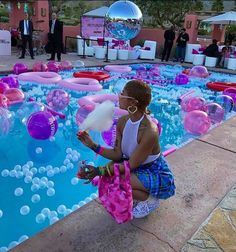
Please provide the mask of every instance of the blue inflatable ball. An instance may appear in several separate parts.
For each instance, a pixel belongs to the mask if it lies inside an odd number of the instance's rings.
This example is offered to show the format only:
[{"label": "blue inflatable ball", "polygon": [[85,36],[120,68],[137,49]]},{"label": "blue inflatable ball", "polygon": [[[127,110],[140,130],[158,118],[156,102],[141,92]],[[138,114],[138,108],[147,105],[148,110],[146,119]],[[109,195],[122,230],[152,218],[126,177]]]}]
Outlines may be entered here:
[{"label": "blue inflatable ball", "polygon": [[233,97],[231,97],[227,95],[220,95],[215,98],[215,102],[217,103],[224,109],[225,113],[226,114],[232,111],[234,107],[234,102],[232,98]]}]

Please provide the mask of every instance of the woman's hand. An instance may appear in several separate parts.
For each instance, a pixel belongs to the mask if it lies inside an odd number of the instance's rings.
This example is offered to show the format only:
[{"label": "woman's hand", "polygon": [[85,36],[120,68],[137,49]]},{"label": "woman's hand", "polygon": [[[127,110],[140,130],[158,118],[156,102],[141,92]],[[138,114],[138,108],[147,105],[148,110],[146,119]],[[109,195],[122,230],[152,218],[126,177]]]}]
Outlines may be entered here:
[{"label": "woman's hand", "polygon": [[95,167],[90,165],[87,165],[81,168],[80,169],[77,174],[77,177],[81,179],[90,180],[87,182],[84,183],[90,183],[92,179],[99,175],[99,171],[98,168]]},{"label": "woman's hand", "polygon": [[86,131],[79,131],[77,134],[77,136],[78,140],[79,140],[86,146],[90,148],[94,147],[95,145],[95,144],[89,135]]}]

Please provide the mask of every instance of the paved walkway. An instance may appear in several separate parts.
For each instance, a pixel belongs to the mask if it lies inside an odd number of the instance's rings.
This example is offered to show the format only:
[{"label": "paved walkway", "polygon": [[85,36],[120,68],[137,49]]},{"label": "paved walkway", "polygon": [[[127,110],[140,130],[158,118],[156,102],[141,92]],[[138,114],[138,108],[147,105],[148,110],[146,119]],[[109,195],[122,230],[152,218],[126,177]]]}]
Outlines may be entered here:
[{"label": "paved walkway", "polygon": [[[175,175],[177,190],[176,196],[162,203],[160,209],[144,219],[134,220],[127,224],[119,225],[108,215],[97,200],[86,205],[15,248],[11,251],[20,252],[38,252],[103,251],[121,251],[170,252],[174,251],[193,252],[199,252],[203,251],[210,252],[236,252],[236,164],[236,116],[223,124],[215,128],[204,136],[186,145],[169,156],[168,160],[171,165]],[[84,60],[86,66],[108,64],[91,58]],[[9,64],[8,68],[16,62],[12,55],[9,59],[5,59],[4,64]],[[67,55],[62,58],[74,61],[80,59],[75,55]],[[41,56],[44,61],[47,56]],[[235,72],[227,70],[223,72]],[[185,66],[192,66],[190,63]],[[138,59],[138,63],[143,62]]]}]

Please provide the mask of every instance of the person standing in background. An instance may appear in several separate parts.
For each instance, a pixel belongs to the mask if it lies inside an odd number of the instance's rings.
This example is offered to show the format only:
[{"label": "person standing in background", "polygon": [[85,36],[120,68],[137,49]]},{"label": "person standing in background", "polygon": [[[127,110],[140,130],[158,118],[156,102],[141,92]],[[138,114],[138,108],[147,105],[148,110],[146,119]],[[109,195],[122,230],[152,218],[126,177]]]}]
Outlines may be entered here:
[{"label": "person standing in background", "polygon": [[49,41],[51,42],[52,48],[51,57],[48,59],[46,60],[55,60],[55,55],[57,52],[57,59],[59,63],[61,60],[61,55],[63,44],[63,23],[57,19],[57,15],[54,11],[52,14],[52,20],[49,21]]},{"label": "person standing in background", "polygon": [[176,61],[178,61],[180,60],[181,63],[185,62],[184,61],[185,55],[187,43],[189,40],[189,36],[186,32],[186,29],[184,28],[182,28],[180,33],[178,37],[176,43],[177,41],[176,55],[177,53],[176,57]]},{"label": "person standing in background", "polygon": [[33,26],[33,24],[31,20],[29,20],[29,16],[28,13],[25,13],[25,16],[23,21],[22,19],[19,23],[19,29],[21,34],[22,42],[22,52],[20,57],[18,58],[22,59],[25,58],[26,47],[27,41],[29,45],[29,50],[31,58],[32,59],[34,59],[33,49],[32,44]]},{"label": "person standing in background", "polygon": [[165,58],[166,55],[166,61],[170,60],[169,59],[169,58],[173,44],[173,42],[175,39],[175,27],[173,26],[171,26],[171,28],[165,31],[164,36],[165,39],[163,53],[162,52],[162,57],[161,61],[163,61]]}]

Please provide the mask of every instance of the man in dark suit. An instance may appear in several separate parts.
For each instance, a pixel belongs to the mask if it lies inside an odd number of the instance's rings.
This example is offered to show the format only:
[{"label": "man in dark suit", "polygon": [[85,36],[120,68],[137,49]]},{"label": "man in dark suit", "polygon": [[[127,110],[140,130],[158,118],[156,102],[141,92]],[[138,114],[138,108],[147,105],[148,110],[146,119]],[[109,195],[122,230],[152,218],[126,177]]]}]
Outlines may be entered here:
[{"label": "man in dark suit", "polygon": [[47,59],[50,60],[55,60],[55,53],[57,53],[57,58],[60,63],[61,59],[61,55],[63,44],[63,23],[57,19],[57,15],[56,13],[52,13],[52,20],[49,21],[49,40],[51,43],[52,47],[51,58]]},{"label": "man in dark suit", "polygon": [[32,43],[33,28],[33,24],[31,20],[29,20],[29,16],[28,13],[25,13],[25,16],[23,21],[22,19],[19,23],[19,29],[21,34],[22,42],[22,52],[21,57],[18,57],[21,59],[25,57],[26,47],[27,41],[29,45],[29,48],[31,59],[34,59]]},{"label": "man in dark suit", "polygon": [[166,61],[170,60],[169,59],[169,58],[173,44],[173,42],[175,39],[175,27],[173,26],[171,26],[171,28],[165,31],[164,36],[165,40],[164,47],[162,55],[162,57],[161,61],[163,61],[165,58],[166,55]]}]

